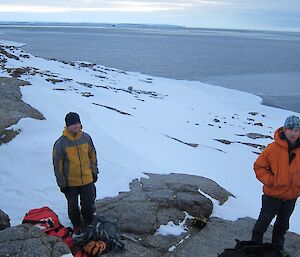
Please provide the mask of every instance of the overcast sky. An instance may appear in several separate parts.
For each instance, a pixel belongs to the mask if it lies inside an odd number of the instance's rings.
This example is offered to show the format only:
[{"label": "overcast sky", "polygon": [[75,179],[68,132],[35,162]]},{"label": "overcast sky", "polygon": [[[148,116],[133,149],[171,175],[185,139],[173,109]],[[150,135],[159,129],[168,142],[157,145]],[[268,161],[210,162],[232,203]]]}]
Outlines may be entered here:
[{"label": "overcast sky", "polygon": [[192,27],[213,28],[257,29],[286,30],[295,30],[300,31],[300,0],[190,0],[167,0],[163,1],[155,0],[132,0],[127,1],[113,0],[74,0],[70,1],[52,0],[45,1],[41,0],[0,0],[0,21],[45,21],[68,22],[89,22],[112,23],[138,23],[167,24],[180,25]]}]

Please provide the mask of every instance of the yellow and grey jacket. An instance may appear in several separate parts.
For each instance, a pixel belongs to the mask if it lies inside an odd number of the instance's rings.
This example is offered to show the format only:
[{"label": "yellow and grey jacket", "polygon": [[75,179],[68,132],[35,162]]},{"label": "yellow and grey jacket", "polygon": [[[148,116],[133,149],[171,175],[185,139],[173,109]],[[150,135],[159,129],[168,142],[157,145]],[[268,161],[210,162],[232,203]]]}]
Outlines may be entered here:
[{"label": "yellow and grey jacket", "polygon": [[57,183],[60,188],[71,186],[81,186],[86,185],[93,182],[93,173],[95,176],[98,172],[97,162],[96,151],[91,138],[88,134],[81,131],[74,136],[74,135],[65,128],[62,135],[55,143],[53,149],[53,160],[54,172],[56,177]]}]

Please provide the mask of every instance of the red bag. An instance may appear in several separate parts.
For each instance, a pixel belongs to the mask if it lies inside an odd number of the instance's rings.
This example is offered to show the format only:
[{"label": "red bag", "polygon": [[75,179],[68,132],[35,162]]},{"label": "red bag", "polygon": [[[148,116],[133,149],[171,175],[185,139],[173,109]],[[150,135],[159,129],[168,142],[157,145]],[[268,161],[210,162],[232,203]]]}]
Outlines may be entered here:
[{"label": "red bag", "polygon": [[68,245],[71,251],[73,250],[74,245],[74,241],[71,235],[72,231],[71,229],[67,227],[61,226],[61,227],[46,231],[46,233],[50,236],[55,236],[61,238],[64,242],[64,243]]},{"label": "red bag", "polygon": [[28,212],[23,219],[22,224],[27,223],[31,224],[39,228],[45,232],[54,228],[57,228],[62,226],[60,222],[59,221],[58,217],[53,210],[52,210],[48,207],[43,207],[41,208],[33,209]]},{"label": "red bag", "polygon": [[23,219],[22,224],[27,223],[31,224],[39,228],[50,236],[55,236],[60,238],[68,245],[72,252],[74,246],[73,239],[71,235],[72,231],[72,229],[67,227],[64,227],[60,222],[58,217],[56,213],[48,207],[43,207],[41,208],[33,209],[31,210],[27,213],[26,214]]},{"label": "red bag", "polygon": [[89,257],[89,256],[84,250],[80,250],[76,252],[74,256],[75,257]]}]

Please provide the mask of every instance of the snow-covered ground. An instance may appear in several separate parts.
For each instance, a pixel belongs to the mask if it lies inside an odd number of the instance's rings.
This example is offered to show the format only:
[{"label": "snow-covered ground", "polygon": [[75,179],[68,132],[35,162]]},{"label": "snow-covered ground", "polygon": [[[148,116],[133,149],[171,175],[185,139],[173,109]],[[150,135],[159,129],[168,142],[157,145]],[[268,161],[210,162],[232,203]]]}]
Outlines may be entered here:
[{"label": "snow-covered ground", "polygon": [[[57,187],[53,171],[51,155],[53,143],[61,134],[64,127],[64,117],[69,111],[79,112],[84,131],[91,135],[97,150],[101,178],[97,182],[97,199],[117,195],[119,191],[129,190],[129,184],[133,179],[143,177],[145,172],[162,173],[183,173],[204,176],[212,179],[237,197],[229,199],[222,207],[215,203],[214,216],[232,220],[247,216],[257,218],[261,205],[261,184],[257,181],[252,168],[260,150],[244,143],[265,145],[271,142],[270,138],[252,139],[244,135],[251,133],[258,133],[272,137],[274,132],[292,112],[261,105],[261,98],[250,94],[197,82],[173,80],[107,68],[100,65],[91,65],[79,62],[71,64],[35,57],[18,49],[8,51],[21,58],[17,60],[12,58],[8,59],[3,70],[0,70],[0,76],[10,76],[6,68],[30,67],[31,71],[20,78],[29,81],[32,85],[21,88],[23,100],[41,112],[46,119],[41,121],[28,118],[20,120],[14,129],[21,129],[21,133],[12,141],[0,146],[0,208],[10,216],[12,225],[21,223],[23,216],[28,210],[46,205],[55,210],[64,225],[70,225],[67,215],[66,200]],[[300,233],[300,209],[298,204],[291,220],[290,231]],[[225,144],[214,139],[228,140],[235,143]],[[12,42],[2,42],[2,45],[12,45]]]}]

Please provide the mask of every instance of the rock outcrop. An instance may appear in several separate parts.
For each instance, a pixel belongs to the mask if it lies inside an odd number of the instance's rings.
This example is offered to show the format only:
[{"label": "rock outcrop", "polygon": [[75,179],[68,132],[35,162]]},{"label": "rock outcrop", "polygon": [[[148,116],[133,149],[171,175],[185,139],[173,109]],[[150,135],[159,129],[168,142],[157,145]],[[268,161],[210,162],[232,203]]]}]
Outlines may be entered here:
[{"label": "rock outcrop", "polygon": [[25,86],[29,84],[27,81],[20,80],[14,78],[0,77],[0,144],[9,142],[11,140],[17,135],[19,131],[17,131],[10,129],[5,129],[12,125],[17,123],[21,118],[29,117],[37,119],[44,119],[43,115],[38,111],[30,106],[29,104],[25,103],[21,100],[20,86]]},{"label": "rock outcrop", "polygon": [[[249,240],[251,237],[251,233],[255,220],[247,217],[248,218],[242,218],[235,221],[230,221],[218,218],[210,218],[206,226],[201,230],[194,230],[193,232],[189,231],[189,235],[177,243],[167,251],[163,252],[153,247],[144,247],[139,241],[135,243],[127,240],[125,241],[126,249],[125,253],[111,253],[103,255],[103,257],[141,257],[139,256],[149,257],[216,257],[223,252],[225,248],[234,248],[236,243],[235,239],[242,240]],[[300,248],[298,247],[300,240],[300,236],[291,232],[286,233],[285,250],[289,253],[290,257],[300,257]],[[273,227],[271,225],[266,233],[264,238],[266,242],[271,242],[272,232]],[[163,237],[161,236],[157,238],[158,241]]]},{"label": "rock outcrop", "polygon": [[[255,222],[255,220],[251,218],[242,218],[235,221],[230,221],[217,218],[210,218],[210,219],[206,226],[202,230],[195,234],[176,248],[176,251],[165,255],[167,257],[183,257],[187,256],[192,257],[216,257],[226,248],[234,248],[236,243],[235,239],[242,240],[249,240],[251,237],[251,232]],[[294,233],[288,232],[286,235],[285,249],[290,255],[290,257],[296,257],[300,256],[300,248],[298,247],[300,240],[300,236]],[[266,242],[271,242],[272,232],[272,227],[270,227],[266,233],[264,238]]]},{"label": "rock outcrop", "polygon": [[[97,213],[111,216],[117,218],[119,221],[121,229],[125,234],[125,242],[126,251],[122,253],[107,254],[103,256],[126,257],[138,257],[142,256],[149,257],[216,257],[226,248],[233,248],[235,245],[235,239],[244,240],[249,240],[251,237],[251,233],[255,220],[250,218],[243,218],[236,221],[229,221],[218,218],[210,217],[213,206],[211,199],[215,199],[221,205],[232,195],[213,181],[203,177],[180,174],[159,175],[153,174],[147,174],[150,178],[143,178],[139,180],[134,180],[130,185],[130,191],[120,193],[117,197],[111,198],[107,198],[97,201]],[[186,231],[180,235],[165,235],[157,234],[156,232],[160,225],[166,224],[171,220],[175,225],[181,222],[186,218]],[[300,241],[300,236],[294,233],[289,232],[286,236],[286,250],[294,257],[300,256],[300,250],[296,248]],[[198,228],[192,225],[190,218],[187,214],[194,216],[201,216],[209,217],[207,224],[203,229]],[[265,239],[270,242],[272,227],[270,227],[265,236]]]},{"label": "rock outcrop", "polygon": [[8,215],[1,210],[0,211],[0,230],[2,230],[8,227],[10,227],[10,220]]},{"label": "rock outcrop", "polygon": [[[104,254],[103,257],[181,257],[216,257],[226,248],[234,248],[236,239],[249,241],[255,220],[250,218],[242,218],[235,221],[231,221],[210,217],[213,207],[212,200],[216,205],[216,201],[221,205],[232,195],[213,181],[203,177],[180,174],[159,175],[155,174],[146,174],[150,177],[132,181],[129,192],[122,192],[117,197],[104,199],[96,201],[97,213],[107,215],[118,219],[121,230],[124,237],[125,251],[120,253],[112,253]],[[12,256],[17,257],[57,257],[69,253],[69,249],[59,238],[48,236],[36,227],[27,224],[6,228],[0,232],[0,257]],[[294,233],[287,232],[285,247],[292,257],[300,257],[300,247],[299,249],[300,236]],[[185,228],[180,235],[163,235],[157,232],[161,225],[168,224],[171,220],[175,224],[180,224]],[[203,228],[195,227],[191,221],[192,216],[201,216],[207,218],[207,225]],[[271,242],[272,226],[265,235],[265,240]]]},{"label": "rock outcrop", "polygon": [[38,228],[28,224],[7,228],[4,230],[0,231],[0,257],[14,256],[15,257],[59,257],[65,254],[70,253],[68,246],[59,238],[47,235]]},{"label": "rock outcrop", "polygon": [[[186,237],[189,233],[184,233],[178,236],[169,235],[165,236],[155,234],[161,225],[169,224],[167,222],[172,222],[177,225],[185,219],[191,216],[208,218],[211,214],[213,209],[213,203],[209,198],[217,200],[221,206],[226,201],[231,194],[213,181],[204,177],[180,174],[159,175],[155,174],[146,174],[150,177],[139,180],[134,180],[130,185],[130,191],[120,193],[116,198],[106,198],[96,202],[96,212],[113,217],[119,220],[120,227],[122,231],[128,234],[142,246],[166,253],[168,249]],[[191,220],[187,220],[186,225],[191,226]]]}]

